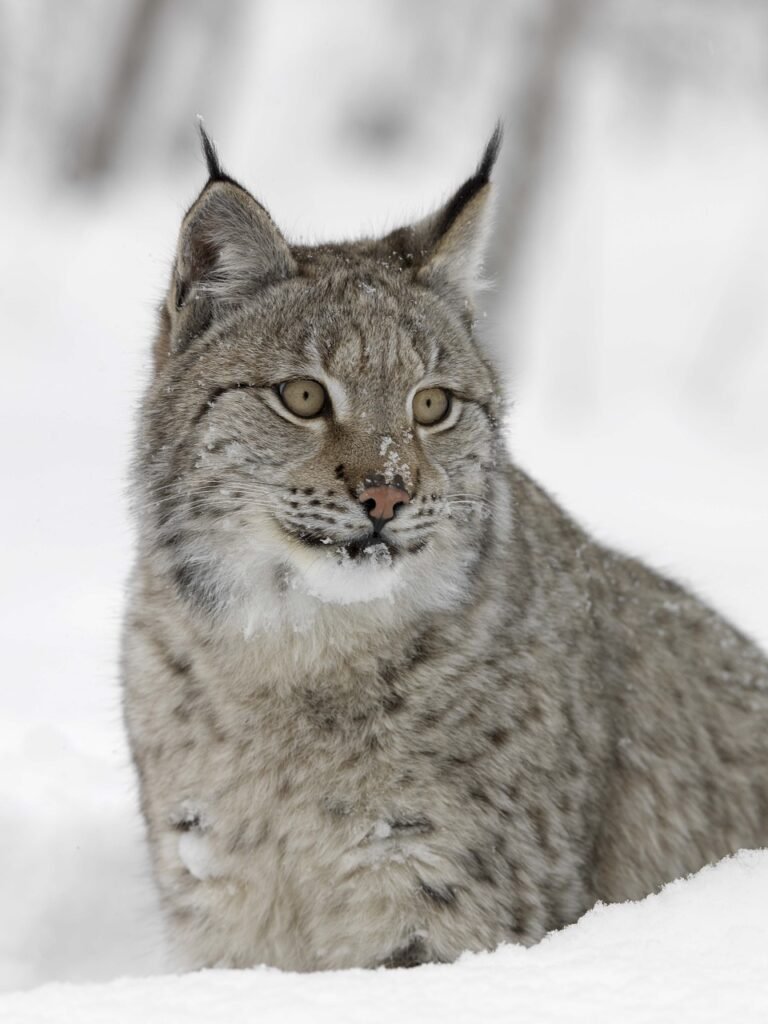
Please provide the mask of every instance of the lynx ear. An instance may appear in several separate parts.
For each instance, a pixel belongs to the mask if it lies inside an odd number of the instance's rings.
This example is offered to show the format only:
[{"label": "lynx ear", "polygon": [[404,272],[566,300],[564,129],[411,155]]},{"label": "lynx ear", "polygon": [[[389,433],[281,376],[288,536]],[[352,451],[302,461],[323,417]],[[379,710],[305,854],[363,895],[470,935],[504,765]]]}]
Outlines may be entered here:
[{"label": "lynx ear", "polygon": [[263,206],[247,191],[222,170],[214,147],[201,125],[200,130],[209,173],[208,181],[182,222],[167,307],[171,325],[172,347],[175,352],[183,348],[210,323],[217,314],[245,300],[267,284],[290,276],[297,270],[289,246]]},{"label": "lynx ear", "polygon": [[462,312],[471,316],[473,299],[480,285],[482,265],[491,224],[491,194],[490,175],[502,143],[502,129],[498,124],[488,143],[476,171],[439,210],[409,228],[400,229],[384,240],[385,246],[400,253],[406,262],[412,262],[416,269],[416,280],[437,292]]},{"label": "lynx ear", "polygon": [[425,260],[417,272],[416,279],[442,294],[448,299],[458,299],[465,308],[470,306],[480,283],[482,266],[491,225],[491,194],[490,175],[498,155],[502,139],[502,130],[499,124],[488,143],[476,171],[456,192],[442,208],[416,226],[416,232],[429,241]]}]

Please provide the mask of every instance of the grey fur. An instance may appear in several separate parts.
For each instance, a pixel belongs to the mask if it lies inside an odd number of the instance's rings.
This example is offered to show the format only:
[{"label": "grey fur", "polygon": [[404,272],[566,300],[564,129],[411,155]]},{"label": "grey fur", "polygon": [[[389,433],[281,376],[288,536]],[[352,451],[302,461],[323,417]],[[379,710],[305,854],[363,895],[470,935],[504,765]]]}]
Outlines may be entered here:
[{"label": "grey fur", "polygon": [[[155,369],[141,412],[133,481],[139,536],[123,642],[124,706],[156,876],[175,946],[188,966],[269,964],[299,970],[444,961],[507,941],[530,943],[577,918],[596,901],[637,898],[732,851],[768,841],[768,664],[751,642],[690,594],[636,562],[598,546],[532,481],[509,462],[498,423],[503,405],[498,377],[473,337],[472,303],[487,222],[489,168],[430,218],[381,239],[312,248],[288,245],[261,205],[224,173],[208,183],[185,219],[155,348]],[[413,498],[384,529],[395,554],[360,546],[370,527],[358,497],[367,478],[404,481]],[[326,383],[334,416],[301,422],[283,409],[274,386],[298,376]],[[420,429],[410,419],[409,396],[420,382],[447,387],[458,397],[447,427]]]}]

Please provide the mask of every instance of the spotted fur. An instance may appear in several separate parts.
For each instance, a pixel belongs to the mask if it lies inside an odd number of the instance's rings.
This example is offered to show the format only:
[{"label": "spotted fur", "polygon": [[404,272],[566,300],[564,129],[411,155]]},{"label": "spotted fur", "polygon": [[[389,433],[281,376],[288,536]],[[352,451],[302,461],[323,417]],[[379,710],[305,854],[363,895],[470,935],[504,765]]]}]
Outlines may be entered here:
[{"label": "spotted fur", "polygon": [[[185,218],[155,346],[155,369],[141,411],[133,477],[139,540],[123,642],[124,708],[157,882],[174,944],[187,966],[270,964],[300,970],[445,961],[508,941],[530,943],[577,918],[597,900],[634,899],[731,851],[768,842],[768,665],[752,643],[689,593],[636,562],[596,545],[538,486],[510,462],[499,430],[503,401],[497,375],[473,334],[473,304],[486,225],[495,136],[477,172],[436,215],[380,239],[314,247],[290,246],[260,204],[224,172],[207,142],[211,179]],[[280,406],[279,383],[306,376],[325,384],[331,414],[299,423]],[[360,494],[369,481],[405,487],[411,495],[374,545]],[[409,401],[418,386],[441,386],[454,393],[453,421],[426,430],[413,423]]]}]

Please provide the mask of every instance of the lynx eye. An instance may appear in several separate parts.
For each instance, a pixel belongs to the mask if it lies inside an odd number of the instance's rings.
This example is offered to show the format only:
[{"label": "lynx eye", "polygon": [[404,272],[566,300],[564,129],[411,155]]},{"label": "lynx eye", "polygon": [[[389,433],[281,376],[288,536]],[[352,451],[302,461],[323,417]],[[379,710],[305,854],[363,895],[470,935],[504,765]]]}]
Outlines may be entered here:
[{"label": "lynx eye", "polygon": [[316,417],[324,411],[327,400],[327,395],[323,386],[313,379],[299,379],[279,384],[278,393],[285,407],[296,416],[307,419]]},{"label": "lynx eye", "polygon": [[437,424],[447,417],[451,407],[451,400],[450,393],[444,389],[436,387],[421,389],[414,396],[412,405],[414,418],[417,423],[426,426]]}]

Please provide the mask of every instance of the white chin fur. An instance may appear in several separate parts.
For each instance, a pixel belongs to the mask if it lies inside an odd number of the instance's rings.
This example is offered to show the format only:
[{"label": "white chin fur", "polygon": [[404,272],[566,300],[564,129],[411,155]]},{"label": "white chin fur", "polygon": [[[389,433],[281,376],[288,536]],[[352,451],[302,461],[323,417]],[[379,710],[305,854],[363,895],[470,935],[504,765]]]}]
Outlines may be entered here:
[{"label": "white chin fur", "polygon": [[401,584],[400,566],[392,558],[384,544],[369,548],[354,560],[342,547],[331,547],[324,549],[298,550],[294,548],[291,552],[291,560],[296,570],[295,585],[313,597],[327,604],[344,605],[370,602],[382,599],[393,599]]}]

